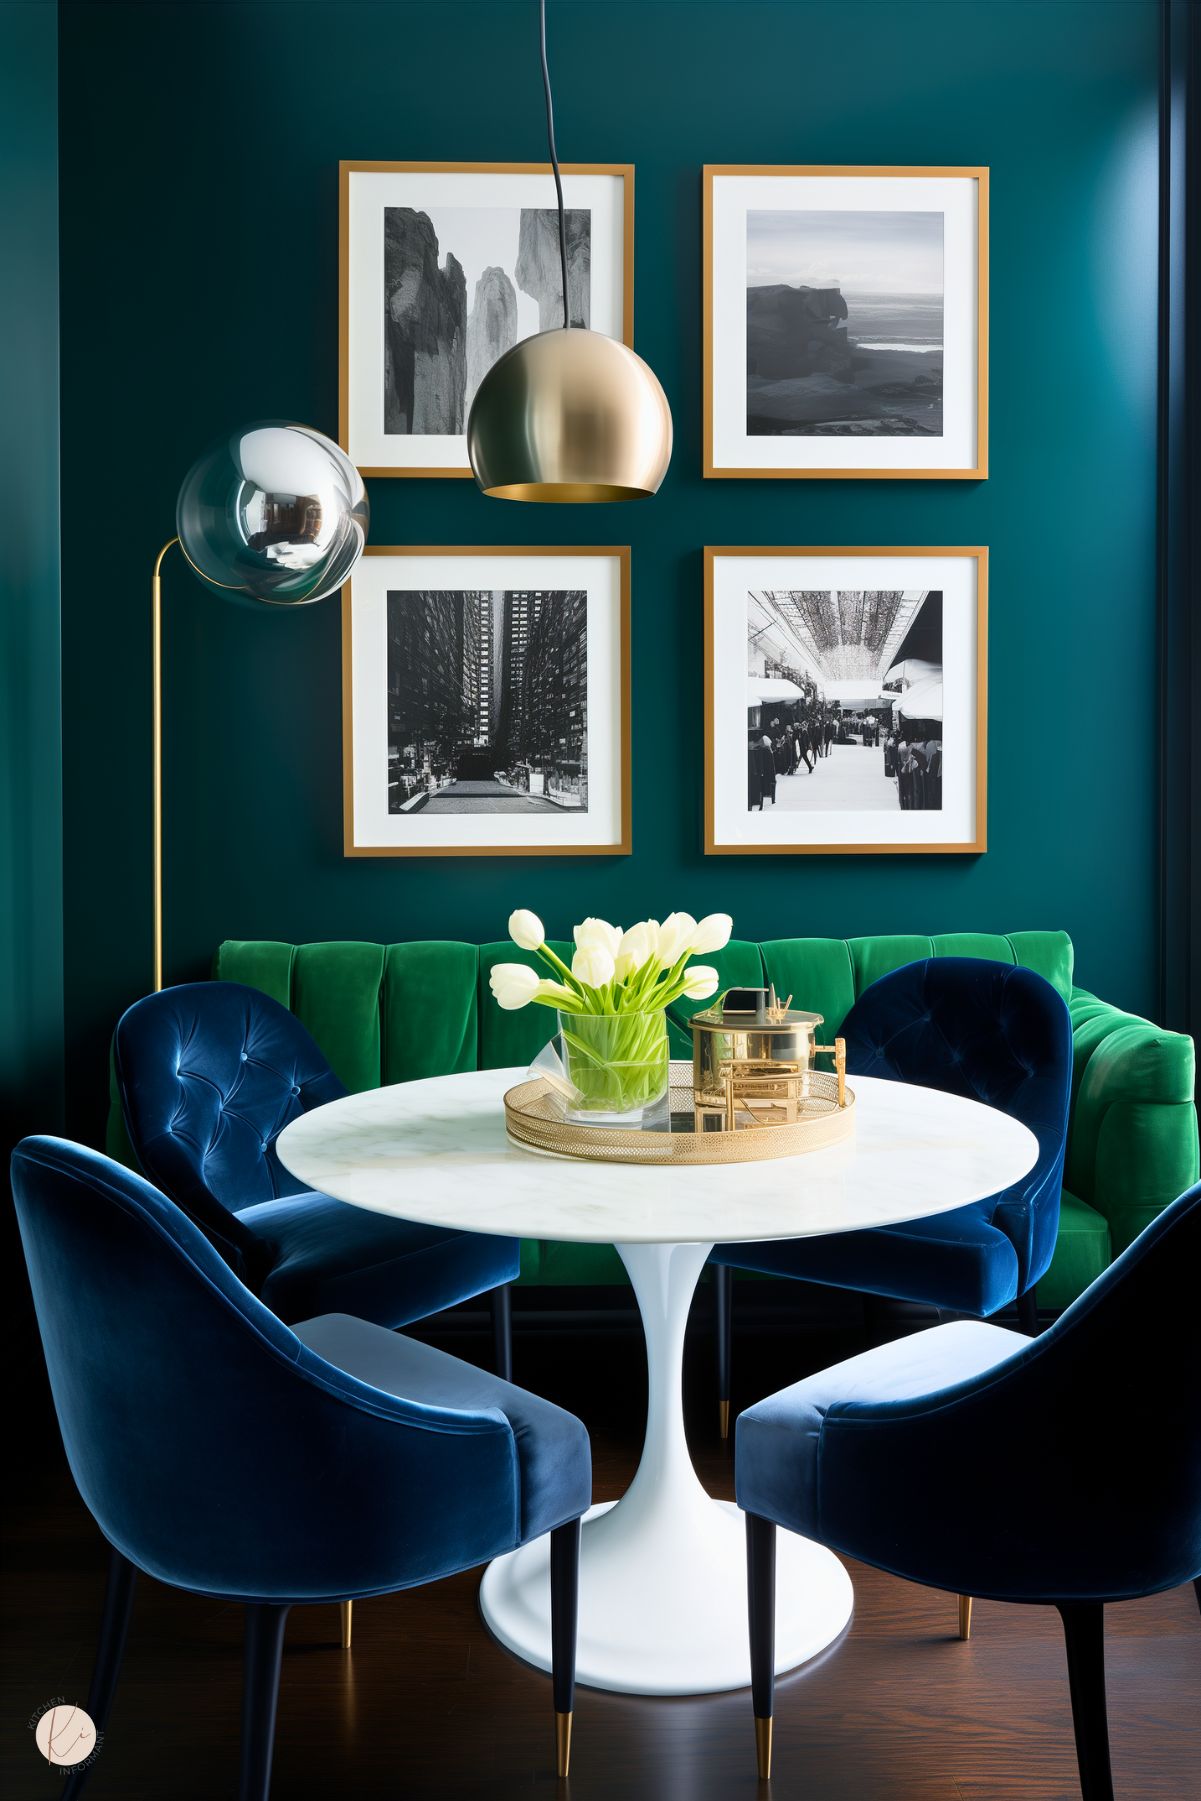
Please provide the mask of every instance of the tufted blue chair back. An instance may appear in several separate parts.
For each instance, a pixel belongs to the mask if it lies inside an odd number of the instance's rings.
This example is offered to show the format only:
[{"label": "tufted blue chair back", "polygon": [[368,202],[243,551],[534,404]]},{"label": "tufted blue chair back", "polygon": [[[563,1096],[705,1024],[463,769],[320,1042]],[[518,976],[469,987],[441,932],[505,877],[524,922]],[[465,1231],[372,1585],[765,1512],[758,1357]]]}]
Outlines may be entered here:
[{"label": "tufted blue chair back", "polygon": [[19,1145],[12,1158],[12,1185],[56,1410],[74,1479],[106,1538],[139,1568],[178,1587],[239,1599],[301,1601],[389,1591],[494,1557],[518,1543],[519,1494],[515,1440],[505,1416],[495,1409],[441,1408],[394,1397],[357,1380],[313,1352],[250,1293],[186,1216],[147,1182],[98,1153],[52,1138],[32,1138]]},{"label": "tufted blue chair back", "polygon": [[843,1024],[848,1072],[925,1085],[983,1102],[1021,1120],[1039,1139],[1040,1153],[1034,1169],[1016,1186],[979,1205],[985,1216],[1011,1239],[1019,1256],[1020,1293],[1038,1280],[1050,1263],[1057,1235],[1072,1076],[1072,1039],[1069,1009],[1052,985],[1029,969],[976,959],[946,957],[908,964],[870,985],[855,1003]]},{"label": "tufted blue chair back", "polygon": [[346,1093],[310,1034],[292,1012],[256,989],[236,983],[211,981],[177,986],[146,997],[127,1009],[117,1027],[114,1046],[115,1071],[130,1140],[144,1172],[217,1242],[241,1272],[254,1277],[253,1260],[263,1250],[237,1222],[237,1214],[249,1206],[301,1190],[274,1153],[276,1138],[294,1117]]}]

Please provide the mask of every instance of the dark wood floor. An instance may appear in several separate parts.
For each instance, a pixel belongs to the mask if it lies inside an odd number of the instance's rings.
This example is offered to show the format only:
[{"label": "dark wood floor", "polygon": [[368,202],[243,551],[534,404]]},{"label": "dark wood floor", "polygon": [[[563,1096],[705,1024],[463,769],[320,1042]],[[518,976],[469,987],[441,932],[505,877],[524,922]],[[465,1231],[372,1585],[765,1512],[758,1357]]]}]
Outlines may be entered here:
[{"label": "dark wood floor", "polygon": [[[579,1690],[571,1785],[560,1793],[554,1780],[549,1684],[491,1641],[476,1611],[478,1574],[357,1607],[354,1651],[339,1650],[335,1608],[295,1609],[290,1622],[279,1717],[273,1801],[476,1801],[610,1801],[753,1801],[758,1796],[748,1693],[659,1702]],[[848,1634],[819,1661],[778,1685],[774,1797],[791,1801],[1078,1801],[1066,1674],[1057,1618],[1050,1610],[977,1604],[974,1639],[957,1640],[954,1600],[852,1565],[857,1607]],[[237,1608],[191,1599],[145,1581],[138,1596],[121,1689],[89,1792],[95,1801],[209,1801],[235,1793],[242,1623]],[[35,1438],[25,1459],[10,1466],[4,1622],[3,1794],[35,1800],[62,1787],[36,1754],[26,1722],[55,1696],[85,1699],[103,1583],[103,1550],[56,1451]],[[1201,1620],[1191,1588],[1109,1611],[1107,1647],[1114,1768],[1118,1797],[1194,1801],[1201,1796]],[[639,1339],[633,1331],[518,1331],[518,1379],[580,1411],[593,1433],[597,1499],[619,1495],[637,1461],[644,1390]],[[739,1340],[737,1405],[861,1346],[854,1333],[766,1330]],[[732,1464],[716,1442],[707,1323],[702,1312],[689,1345],[689,1423],[697,1469],[713,1494],[732,1496]],[[998,1458],[997,1482],[1012,1484],[1015,1507],[1037,1505],[1029,1471]],[[483,1334],[447,1341],[461,1354],[485,1358]]]}]

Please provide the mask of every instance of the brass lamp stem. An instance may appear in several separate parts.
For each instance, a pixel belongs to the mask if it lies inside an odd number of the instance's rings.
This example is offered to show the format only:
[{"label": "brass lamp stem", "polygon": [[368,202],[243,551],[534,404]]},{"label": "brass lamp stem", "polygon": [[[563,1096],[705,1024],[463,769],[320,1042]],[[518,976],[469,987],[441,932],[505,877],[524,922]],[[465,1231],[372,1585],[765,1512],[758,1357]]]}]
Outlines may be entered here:
[{"label": "brass lamp stem", "polygon": [[152,579],[152,755],[153,815],[153,936],[154,992],[161,991],[163,984],[163,864],[162,803],[162,632],[161,609],[161,566],[167,551],[180,540],[173,537],[160,550],[154,564]]}]

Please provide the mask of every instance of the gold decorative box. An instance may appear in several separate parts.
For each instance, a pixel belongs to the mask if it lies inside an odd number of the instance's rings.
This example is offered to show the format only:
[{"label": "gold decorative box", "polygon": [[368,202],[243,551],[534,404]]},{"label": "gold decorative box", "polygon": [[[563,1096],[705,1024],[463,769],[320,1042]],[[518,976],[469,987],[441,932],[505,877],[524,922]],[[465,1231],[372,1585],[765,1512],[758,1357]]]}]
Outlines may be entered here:
[{"label": "gold decorative box", "polygon": [[826,1051],[834,1055],[837,1106],[845,1108],[845,1042],[839,1037],[829,1046],[817,1042],[817,1028],[824,1023],[822,1015],[792,1009],[791,998],[781,1004],[771,990],[734,990],[721,1005],[695,1014],[690,1022],[693,1038],[693,1105],[697,1131],[735,1131],[741,1126],[792,1125],[802,1118],[814,1090],[816,1054]]}]

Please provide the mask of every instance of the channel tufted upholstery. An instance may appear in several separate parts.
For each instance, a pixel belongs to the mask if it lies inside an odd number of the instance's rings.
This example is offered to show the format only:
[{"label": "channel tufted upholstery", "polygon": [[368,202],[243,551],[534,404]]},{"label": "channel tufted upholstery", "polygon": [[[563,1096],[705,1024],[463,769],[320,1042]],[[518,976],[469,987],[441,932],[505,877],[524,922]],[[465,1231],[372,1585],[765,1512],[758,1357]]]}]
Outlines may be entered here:
[{"label": "channel tufted upholstery", "polygon": [[292,1119],[347,1092],[305,1027],[288,1009],[255,988],[229,981],[178,986],[146,997],[128,1010],[117,1025],[113,1063],[129,1136],[143,1170],[202,1228],[240,1276],[280,1318],[295,1321],[316,1313],[347,1312],[392,1329],[511,1281],[518,1271],[518,1248],[514,1240],[409,1223],[355,1209],[325,1195],[299,1189],[274,1152],[278,1135]]},{"label": "channel tufted upholstery", "polygon": [[796,1241],[716,1247],[713,1262],[929,1304],[948,1311],[987,1317],[1025,1293],[1047,1269],[1055,1248],[1066,1143],[1072,1062],[1071,1024],[1065,1003],[1048,982],[1030,970],[972,958],[940,958],[913,963],[878,979],[861,995],[844,1021],[848,1073],[921,1084],[980,1101],[1020,1119],[1039,1139],[1039,1159],[1030,1174],[1013,1187],[956,1212],[889,1228]]}]

